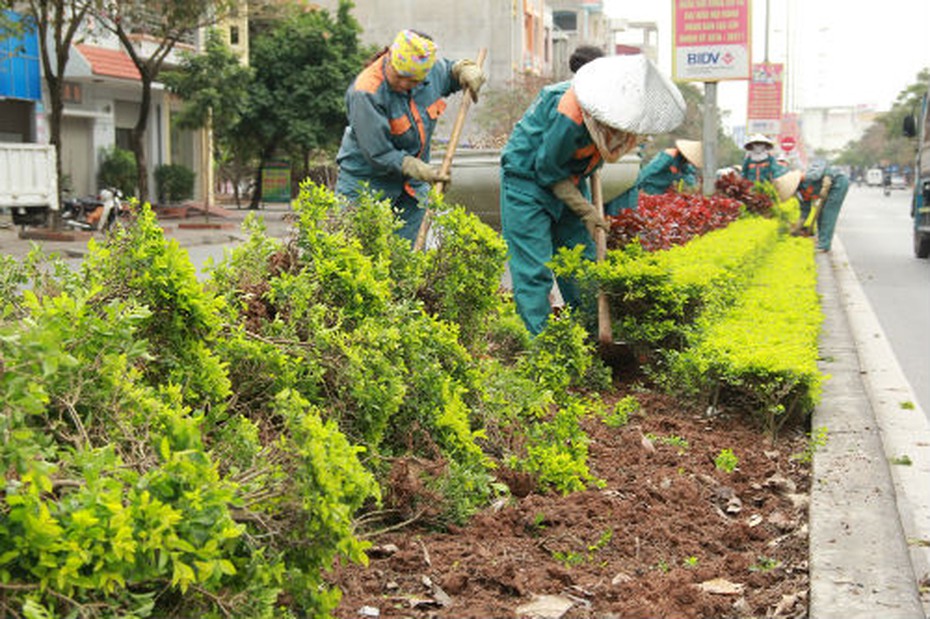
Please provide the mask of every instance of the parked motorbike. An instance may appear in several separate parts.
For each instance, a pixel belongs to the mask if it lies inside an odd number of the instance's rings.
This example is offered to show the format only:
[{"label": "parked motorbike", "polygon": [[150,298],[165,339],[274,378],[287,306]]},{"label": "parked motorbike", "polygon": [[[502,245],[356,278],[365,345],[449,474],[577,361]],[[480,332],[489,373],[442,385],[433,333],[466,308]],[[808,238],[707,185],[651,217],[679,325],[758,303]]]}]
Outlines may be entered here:
[{"label": "parked motorbike", "polygon": [[113,188],[105,188],[96,197],[70,198],[62,201],[61,208],[62,225],[71,229],[87,231],[108,231],[120,216],[126,214],[128,210],[120,190]]}]

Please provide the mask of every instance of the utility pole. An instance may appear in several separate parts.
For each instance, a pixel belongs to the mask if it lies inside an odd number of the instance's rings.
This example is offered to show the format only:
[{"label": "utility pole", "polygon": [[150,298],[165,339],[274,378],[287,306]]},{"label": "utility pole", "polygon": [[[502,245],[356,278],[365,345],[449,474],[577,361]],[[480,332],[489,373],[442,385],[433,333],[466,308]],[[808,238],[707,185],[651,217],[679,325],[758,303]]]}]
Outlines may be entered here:
[{"label": "utility pole", "polygon": [[717,121],[718,117],[717,100],[717,81],[704,82],[704,107],[702,137],[703,171],[702,191],[705,196],[713,195],[715,188],[717,163],[716,159],[717,151]]},{"label": "utility pole", "polygon": [[766,0],[765,32],[764,43],[765,41],[764,54],[764,61],[767,65],[769,62],[769,36],[770,14],[770,4],[769,0]]}]

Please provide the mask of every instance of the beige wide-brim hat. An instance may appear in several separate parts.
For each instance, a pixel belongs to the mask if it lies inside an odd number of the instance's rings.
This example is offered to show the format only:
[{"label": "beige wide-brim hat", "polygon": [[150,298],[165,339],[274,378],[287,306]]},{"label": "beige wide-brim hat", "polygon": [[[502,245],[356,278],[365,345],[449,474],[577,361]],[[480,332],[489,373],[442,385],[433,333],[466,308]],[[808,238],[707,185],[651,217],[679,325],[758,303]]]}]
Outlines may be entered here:
[{"label": "beige wide-brim hat", "polygon": [[789,199],[796,191],[804,175],[798,170],[791,170],[773,180],[773,184],[780,201],[783,202]]},{"label": "beige wide-brim hat", "polygon": [[675,146],[684,157],[693,165],[698,168],[703,168],[703,160],[702,145],[701,141],[680,139],[675,142]]},{"label": "beige wide-brim hat", "polygon": [[580,68],[573,79],[573,86],[580,105],[585,112],[599,122],[613,128],[640,135],[649,135],[665,133],[673,130],[681,124],[685,117],[686,104],[678,88],[643,54],[600,57],[592,60]]}]

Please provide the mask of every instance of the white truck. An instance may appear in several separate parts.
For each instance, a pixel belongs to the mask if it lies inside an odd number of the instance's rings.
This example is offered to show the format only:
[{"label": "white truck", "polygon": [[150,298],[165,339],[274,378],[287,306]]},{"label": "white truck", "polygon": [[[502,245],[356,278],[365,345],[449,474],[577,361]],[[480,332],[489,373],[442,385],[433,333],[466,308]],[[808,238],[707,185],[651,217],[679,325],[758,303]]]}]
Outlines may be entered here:
[{"label": "white truck", "polygon": [[54,145],[23,143],[14,143],[0,142],[0,209],[10,209],[14,225],[23,226],[43,226],[49,224],[51,212],[59,210],[59,191],[56,170],[56,153]]}]

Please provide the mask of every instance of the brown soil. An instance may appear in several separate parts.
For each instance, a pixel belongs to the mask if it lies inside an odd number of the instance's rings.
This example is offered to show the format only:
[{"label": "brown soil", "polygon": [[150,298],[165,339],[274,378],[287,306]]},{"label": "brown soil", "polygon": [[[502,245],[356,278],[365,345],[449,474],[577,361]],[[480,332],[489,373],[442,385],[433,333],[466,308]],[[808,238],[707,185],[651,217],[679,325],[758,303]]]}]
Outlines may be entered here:
[{"label": "brown soil", "polygon": [[[774,445],[737,411],[710,417],[667,396],[636,392],[643,410],[624,427],[611,429],[594,417],[584,423],[591,439],[589,466],[606,485],[567,496],[521,492],[516,482],[510,482],[515,495],[507,503],[478,514],[467,526],[439,532],[414,525],[374,537],[368,566],[340,565],[329,577],[344,593],[335,616],[347,619],[367,616],[425,618],[591,617],[646,618],[807,617],[809,464],[799,457],[806,445],[802,429],[785,432]],[[738,468],[730,473],[717,469],[714,460],[723,449],[731,449],[738,459]]]}]

